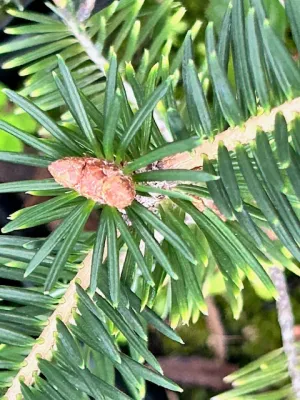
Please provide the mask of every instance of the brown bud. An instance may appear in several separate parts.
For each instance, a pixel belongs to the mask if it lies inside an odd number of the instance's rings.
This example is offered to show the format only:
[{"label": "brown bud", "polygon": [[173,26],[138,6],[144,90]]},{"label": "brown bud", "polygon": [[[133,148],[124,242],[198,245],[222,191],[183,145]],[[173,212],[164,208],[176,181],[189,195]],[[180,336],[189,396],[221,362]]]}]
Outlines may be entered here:
[{"label": "brown bud", "polygon": [[122,176],[112,176],[108,178],[104,181],[102,190],[104,201],[105,203],[114,207],[121,208],[121,209],[131,204],[134,199],[136,193],[135,192],[134,186],[131,178],[126,176]]},{"label": "brown bud", "polygon": [[94,201],[121,209],[130,205],[134,199],[136,194],[133,181],[130,176],[125,176],[120,168],[113,163],[95,158],[66,157],[66,158],[58,160],[50,164],[48,168],[55,181],[65,187],[74,189],[81,195]]}]

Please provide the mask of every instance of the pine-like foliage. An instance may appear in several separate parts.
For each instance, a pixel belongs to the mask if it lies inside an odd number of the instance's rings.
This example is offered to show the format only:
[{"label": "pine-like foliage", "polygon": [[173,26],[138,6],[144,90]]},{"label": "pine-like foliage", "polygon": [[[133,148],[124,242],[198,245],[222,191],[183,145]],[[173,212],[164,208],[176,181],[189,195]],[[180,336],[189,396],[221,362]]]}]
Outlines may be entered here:
[{"label": "pine-like foliage", "polygon": [[[225,381],[233,385],[233,389],[225,393],[215,396],[212,400],[249,400],[253,399],[262,400],[271,400],[276,399],[280,400],[289,399],[294,399],[295,397],[292,386],[289,381],[289,375],[287,365],[287,360],[282,347],[273,351],[263,356],[234,373],[226,377]],[[297,342],[297,350],[299,350],[299,345]]]},{"label": "pine-like foliage", "polygon": [[[206,29],[206,59],[199,75],[193,52],[193,40],[202,24],[196,22],[181,47],[177,46],[184,10],[173,0],[150,4],[140,0],[122,0],[80,22],[82,10],[49,6],[56,16],[51,17],[23,11],[7,10],[11,15],[32,21],[30,25],[7,28],[6,32],[15,35],[31,35],[0,46],[1,53],[29,49],[5,62],[3,68],[22,67],[20,74],[27,77],[20,93],[5,90],[10,99],[39,123],[42,135],[34,136],[1,121],[0,128],[20,139],[36,151],[30,154],[0,152],[0,160],[46,168],[55,161],[70,157],[106,159],[133,183],[137,198],[123,210],[88,199],[75,190],[63,186],[52,179],[4,183],[0,185],[0,193],[24,192],[40,196],[51,196],[50,200],[15,212],[2,231],[6,233],[60,220],[58,227],[47,238],[31,239],[0,236],[0,277],[12,281],[11,286],[0,286],[0,339],[3,345],[0,349],[0,386],[5,394],[50,318],[61,317],[64,322],[57,321],[55,338],[50,337],[52,356],[43,354],[38,365],[43,377],[36,377],[33,386],[21,385],[24,399],[125,399],[129,397],[115,387],[115,369],[120,373],[127,387],[130,398],[139,399],[145,396],[145,381],[150,381],[172,390],[181,389],[163,375],[158,362],[147,348],[148,324],[173,340],[182,341],[162,320],[168,316],[172,327],[198,319],[201,312],[206,313],[205,299],[209,280],[218,273],[224,281],[228,301],[236,319],[241,311],[243,282],[246,278],[263,286],[272,295],[276,294],[267,270],[271,265],[279,265],[299,275],[299,202],[300,120],[287,112],[298,100],[300,84],[300,71],[297,64],[270,24],[260,0],[253,0],[245,12],[243,0],[234,0],[228,7],[218,39],[210,22]],[[286,0],[286,10],[296,48],[300,51],[300,11],[296,0]],[[97,232],[86,233],[83,228],[92,211],[101,216]],[[76,282],[76,296],[69,304],[67,297],[84,259],[85,282]],[[259,117],[271,122],[265,131],[256,128],[254,116],[269,112],[278,105],[284,114],[273,112]],[[179,154],[189,160],[188,168],[202,167],[196,170],[172,168]],[[234,82],[228,78],[229,60],[233,62]],[[90,269],[86,268],[86,255],[93,249]],[[126,356],[121,350],[125,339],[130,352]],[[67,309],[68,319],[58,313]],[[200,159],[201,152],[209,154]]]}]

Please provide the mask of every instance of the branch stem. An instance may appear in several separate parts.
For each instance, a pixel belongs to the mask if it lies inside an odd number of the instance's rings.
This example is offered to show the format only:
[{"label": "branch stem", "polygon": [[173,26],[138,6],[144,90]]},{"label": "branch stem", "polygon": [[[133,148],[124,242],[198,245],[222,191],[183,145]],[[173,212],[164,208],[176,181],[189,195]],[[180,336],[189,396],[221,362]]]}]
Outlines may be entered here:
[{"label": "branch stem", "polygon": [[163,169],[188,169],[201,168],[203,165],[203,154],[207,154],[210,159],[216,159],[218,152],[218,143],[222,140],[229,151],[233,151],[237,143],[247,144],[255,139],[257,129],[259,128],[266,132],[270,132],[274,129],[275,117],[278,112],[282,112],[288,124],[294,119],[296,113],[300,113],[300,96],[290,101],[285,102],[279,106],[274,108],[269,112],[264,113],[258,116],[252,117],[247,120],[244,125],[228,129],[216,135],[213,142],[205,141],[199,146],[191,152],[184,152],[164,159],[159,163],[159,167]]},{"label": "branch stem", "polygon": [[294,393],[297,400],[300,400],[300,371],[298,367],[297,356],[297,349],[295,345],[295,339],[293,331],[294,327],[294,318],[288,292],[287,284],[284,273],[280,268],[275,266],[270,269],[270,274],[275,287],[276,287],[278,294],[278,298],[276,302],[279,323],[281,331],[283,346],[288,362],[288,369],[291,380]]},{"label": "branch stem", "polygon": [[90,282],[91,258],[91,251],[83,262],[77,274],[70,284],[59,305],[50,317],[47,324],[36,343],[33,347],[30,353],[24,360],[25,365],[19,371],[14,379],[12,384],[6,393],[4,397],[5,400],[16,400],[18,395],[21,394],[20,380],[23,380],[25,384],[30,385],[34,382],[34,375],[39,372],[38,363],[38,357],[44,359],[50,359],[52,355],[52,349],[55,343],[56,321],[58,317],[65,323],[69,323],[72,316],[72,313],[77,304],[76,295],[76,287],[75,283],[80,283],[83,289],[87,289]]}]

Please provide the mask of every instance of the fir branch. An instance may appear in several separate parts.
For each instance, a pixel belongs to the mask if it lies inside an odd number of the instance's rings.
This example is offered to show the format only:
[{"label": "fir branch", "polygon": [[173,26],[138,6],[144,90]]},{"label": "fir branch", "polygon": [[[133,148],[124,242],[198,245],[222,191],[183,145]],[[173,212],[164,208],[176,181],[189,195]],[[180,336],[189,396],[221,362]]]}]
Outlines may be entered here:
[{"label": "fir branch", "polygon": [[[213,142],[206,142],[199,146],[193,153],[184,153],[165,159],[160,163],[160,167],[165,169],[178,168],[191,169],[202,166],[201,154],[206,154],[211,158],[216,158],[218,150],[218,143],[222,140],[229,150],[233,150],[236,142],[248,143],[255,138],[257,126],[266,131],[273,130],[276,112],[281,111],[289,123],[292,119],[294,112],[300,112],[300,97],[273,109],[270,113],[251,118],[241,127],[231,128],[217,135]],[[34,376],[38,371],[38,363],[37,356],[47,359],[51,358],[51,351],[55,342],[56,318],[60,317],[64,323],[69,323],[72,317],[72,311],[76,307],[75,282],[79,280],[84,290],[88,287],[90,279],[91,255],[90,253],[83,262],[83,266],[70,284],[64,297],[64,302],[59,305],[50,318],[48,323],[28,357],[25,359],[26,365],[20,370],[6,394],[8,400],[16,399],[20,392],[20,377],[27,384],[33,384]],[[289,368],[295,392],[300,399],[300,380],[295,367],[295,357],[294,340],[292,335],[293,319],[290,306],[283,274],[275,268],[271,273],[279,294],[279,298],[277,304],[284,345],[289,361]],[[66,9],[60,9],[60,14],[71,32],[81,45],[92,62],[105,74],[105,67],[107,62],[86,32],[83,25]],[[130,85],[125,83],[128,100],[133,104],[137,104]],[[162,132],[164,132],[165,124],[163,120],[158,123]],[[55,0],[57,5],[61,4],[61,0]]]},{"label": "fir branch", "polygon": [[216,135],[213,142],[207,140],[204,142],[191,152],[185,152],[163,159],[158,165],[159,168],[164,169],[191,169],[198,168],[203,166],[203,154],[207,154],[210,159],[216,159],[218,152],[218,144],[222,140],[229,151],[235,150],[236,143],[247,144],[255,139],[257,129],[260,128],[264,131],[269,132],[274,129],[275,117],[278,112],[282,112],[288,124],[293,120],[295,116],[294,114],[300,112],[300,98],[298,97],[291,101],[287,101],[279,106],[272,109],[271,112],[265,113],[261,115],[249,118],[244,125],[228,129]]},{"label": "fir branch", "polygon": [[[214,142],[206,142],[199,146],[192,154],[187,152],[163,160],[160,164],[160,168],[166,169],[177,168],[191,169],[202,166],[202,162],[201,155],[205,153],[211,158],[217,158],[218,142],[222,139],[229,149],[234,149],[235,142],[239,141],[243,143],[248,143],[255,138],[257,126],[267,131],[271,131],[274,126],[275,116],[277,112],[281,111],[289,123],[293,118],[293,114],[300,111],[300,98],[296,98],[290,102],[287,102],[278,107],[274,108],[271,113],[251,118],[245,123],[244,128],[238,127],[228,129],[216,136]],[[87,288],[89,283],[91,263],[91,255],[89,254],[83,262],[83,266],[71,283],[64,297],[65,301],[55,311],[50,318],[47,326],[42,333],[29,355],[25,360],[26,364],[19,372],[15,378],[12,385],[6,393],[6,399],[13,400],[20,392],[20,384],[19,379],[22,378],[26,384],[32,384],[34,380],[34,375],[38,370],[38,363],[37,356],[44,358],[51,358],[51,350],[54,344],[54,334],[56,330],[56,319],[59,315],[64,322],[68,323],[72,316],[72,310],[76,306],[75,291],[75,281],[80,281],[83,288]],[[298,374],[294,367],[294,354],[290,343],[293,323],[292,312],[288,313],[286,305],[287,300],[290,307],[287,291],[283,286],[285,284],[278,272],[274,267],[271,274],[275,285],[280,295],[277,304],[282,332],[283,342],[288,344],[287,356],[290,360],[291,376],[297,376]],[[212,206],[205,204],[205,207],[212,208]],[[287,313],[289,315],[288,324],[286,317]],[[300,383],[298,390],[300,395]]]},{"label": "fir branch", "polygon": [[[191,169],[202,166],[201,154],[205,153],[211,158],[217,158],[218,143],[221,139],[231,151],[233,150],[235,142],[248,143],[255,138],[257,126],[264,130],[269,131],[273,130],[276,112],[282,111],[288,123],[291,121],[295,112],[300,112],[300,97],[293,100],[273,109],[271,113],[251,118],[245,123],[244,127],[231,128],[217,135],[214,142],[206,142],[199,146],[193,153],[182,153],[173,157],[164,159],[160,164],[160,168],[168,169],[177,168]],[[14,379],[12,385],[8,390],[5,396],[6,400],[13,400],[20,393],[20,379],[23,379],[26,384],[32,384],[34,380],[34,376],[38,371],[38,361],[37,356],[47,359],[51,358],[51,353],[55,340],[54,334],[56,330],[56,318],[60,317],[64,323],[69,323],[72,317],[72,312],[76,305],[75,292],[76,294],[75,282],[80,281],[81,286],[85,289],[88,287],[90,279],[91,259],[90,253],[83,262],[83,266],[75,277],[71,282],[64,297],[64,302],[59,305],[50,318],[47,326],[42,333],[37,341],[31,352],[25,360],[26,364],[19,372]],[[289,366],[295,392],[300,395],[300,378],[295,366],[295,358],[292,333],[293,319],[284,278],[279,277],[279,273],[283,275],[281,271],[272,271],[272,278],[280,296],[277,303],[280,324],[282,329],[282,335],[285,348],[289,361]],[[211,208],[215,211],[214,206],[206,203],[205,207]]]},{"label": "fir branch", "polygon": [[59,317],[66,325],[72,317],[72,313],[76,305],[76,287],[75,283],[79,283],[83,289],[87,289],[89,285],[90,281],[91,259],[92,253],[90,252],[82,263],[82,265],[77,274],[70,283],[68,288],[59,305],[49,319],[47,325],[37,340],[30,353],[24,361],[25,365],[19,371],[15,377],[12,384],[6,393],[3,399],[11,400],[15,400],[21,392],[20,381],[21,379],[25,384],[30,385],[34,382],[34,375],[38,373],[39,369],[38,364],[38,358],[47,359],[51,359],[51,350],[53,347],[55,342],[56,320]]},{"label": "fir branch", "polygon": [[288,291],[287,284],[284,273],[280,268],[275,266],[270,269],[270,275],[278,293],[278,297],[276,303],[278,314],[278,318],[281,331],[283,346],[288,362],[288,369],[296,399],[300,399],[300,372],[298,368],[297,353],[297,349],[295,345],[295,339],[293,331],[294,325],[294,318],[290,301]]}]

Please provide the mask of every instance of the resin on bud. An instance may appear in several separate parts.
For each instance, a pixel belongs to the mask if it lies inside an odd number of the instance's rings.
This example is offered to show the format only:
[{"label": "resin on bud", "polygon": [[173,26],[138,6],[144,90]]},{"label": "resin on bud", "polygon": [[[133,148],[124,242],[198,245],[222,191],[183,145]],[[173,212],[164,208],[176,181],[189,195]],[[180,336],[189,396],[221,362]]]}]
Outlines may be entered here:
[{"label": "resin on bud", "polygon": [[132,203],[136,194],[132,177],[124,175],[121,169],[113,163],[108,161],[95,158],[83,157],[67,157],[57,160],[50,164],[48,168],[55,181],[65,187],[74,189],[82,196],[93,200],[99,203],[108,205],[120,209],[124,209]]}]

